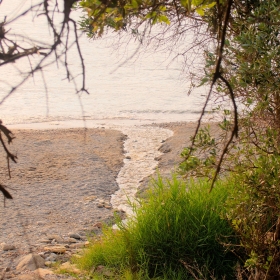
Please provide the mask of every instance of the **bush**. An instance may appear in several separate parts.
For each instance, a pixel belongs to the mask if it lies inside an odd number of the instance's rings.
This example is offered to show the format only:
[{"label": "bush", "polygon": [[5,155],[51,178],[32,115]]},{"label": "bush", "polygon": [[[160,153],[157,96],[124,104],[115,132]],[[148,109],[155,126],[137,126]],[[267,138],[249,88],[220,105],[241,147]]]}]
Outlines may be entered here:
[{"label": "bush", "polygon": [[279,217],[280,209],[280,191],[279,187],[280,183],[280,156],[275,153],[272,154],[264,153],[254,159],[252,166],[245,170],[241,165],[240,171],[232,176],[232,181],[234,181],[234,190],[233,195],[230,195],[226,203],[227,213],[227,217],[231,222],[234,229],[239,236],[241,241],[241,245],[245,250],[248,256],[245,265],[246,269],[253,279],[279,279],[280,273],[280,221]]},{"label": "bush", "polygon": [[92,243],[94,244],[79,262],[88,270],[94,266],[103,265],[125,271],[128,267],[132,272],[142,273],[142,279],[150,279],[154,277],[162,279],[235,279],[235,272],[234,268],[237,262],[236,257],[229,251],[225,250],[222,243],[226,239],[229,243],[233,237],[233,232],[227,221],[222,219],[223,204],[228,194],[228,189],[219,184],[209,195],[209,185],[205,182],[182,182],[175,177],[170,181],[165,181],[159,176],[158,180],[153,182],[153,187],[149,193],[147,199],[140,201],[140,207],[134,207],[135,217],[131,218],[126,225],[120,225],[120,230],[116,232],[111,229],[105,231],[101,241]]}]

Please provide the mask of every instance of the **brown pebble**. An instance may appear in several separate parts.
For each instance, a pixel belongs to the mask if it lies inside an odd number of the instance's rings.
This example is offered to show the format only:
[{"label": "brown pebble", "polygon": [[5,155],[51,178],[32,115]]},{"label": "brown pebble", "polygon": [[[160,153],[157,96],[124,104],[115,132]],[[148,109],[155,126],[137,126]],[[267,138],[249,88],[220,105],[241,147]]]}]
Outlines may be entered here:
[{"label": "brown pebble", "polygon": [[94,224],[93,227],[102,228],[102,226],[103,226],[101,222],[98,222]]}]

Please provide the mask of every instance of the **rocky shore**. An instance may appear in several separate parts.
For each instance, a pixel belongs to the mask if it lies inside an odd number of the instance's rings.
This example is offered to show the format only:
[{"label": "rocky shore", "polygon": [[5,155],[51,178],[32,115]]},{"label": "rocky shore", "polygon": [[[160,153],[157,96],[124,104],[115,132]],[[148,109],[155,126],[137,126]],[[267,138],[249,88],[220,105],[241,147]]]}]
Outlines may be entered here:
[{"label": "rocky shore", "polygon": [[[11,166],[12,178],[8,180],[6,160],[3,151],[0,160],[1,183],[7,186],[14,199],[5,201],[5,207],[2,201],[0,208],[0,215],[1,219],[0,226],[0,271],[5,279],[11,278],[20,279],[19,276],[14,276],[13,272],[19,272],[16,267],[21,257],[30,253],[41,253],[45,256],[48,252],[55,253],[45,247],[61,244],[68,255],[72,253],[87,240],[86,235],[90,232],[100,232],[100,221],[109,223],[115,213],[110,204],[110,197],[118,188],[116,178],[123,164],[123,143],[126,137],[119,131],[100,129],[69,129],[67,130],[46,130],[42,131],[26,130],[13,131],[16,137],[10,149],[18,155],[18,163]],[[75,234],[82,238],[72,239],[71,234]]]},{"label": "rocky shore", "polygon": [[[19,159],[18,164],[11,166],[12,172],[12,179],[8,180],[6,162],[3,153],[0,159],[0,170],[2,183],[9,187],[14,199],[10,201],[5,200],[6,208],[3,203],[0,208],[1,221],[0,226],[0,279],[72,279],[64,275],[56,275],[47,267],[58,261],[69,266],[69,258],[87,246],[88,235],[99,234],[103,223],[111,223],[115,210],[124,217],[126,215],[119,209],[113,209],[111,202],[111,197],[119,188],[117,175],[130,172],[126,170],[120,171],[124,163],[131,162],[133,157],[143,163],[148,157],[155,157],[159,164],[160,173],[169,177],[170,172],[180,161],[180,153],[187,144],[196,127],[196,123],[168,123],[155,126],[154,137],[148,130],[142,129],[139,134],[149,133],[145,139],[153,138],[158,144],[150,146],[146,145],[146,149],[157,149],[146,153],[142,150],[137,153],[137,148],[144,145],[142,137],[133,139],[135,130],[123,129],[123,134],[119,130],[101,129],[29,130],[13,131],[16,137],[10,150],[17,152]],[[137,180],[139,193],[147,187],[150,176],[144,175],[139,177],[129,174]],[[156,127],[163,129],[165,139],[157,138],[158,133]],[[132,138],[124,146],[124,142],[128,137]],[[174,132],[173,136],[169,137],[173,133],[166,133],[170,130]],[[157,166],[153,166],[151,170],[155,171]]]}]

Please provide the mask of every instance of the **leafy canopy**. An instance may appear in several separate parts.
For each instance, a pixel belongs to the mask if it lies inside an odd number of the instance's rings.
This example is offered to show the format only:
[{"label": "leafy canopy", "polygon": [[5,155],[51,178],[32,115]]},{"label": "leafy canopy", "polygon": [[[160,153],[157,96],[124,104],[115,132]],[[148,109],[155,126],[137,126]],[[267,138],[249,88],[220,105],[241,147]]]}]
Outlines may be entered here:
[{"label": "leafy canopy", "polygon": [[169,25],[175,21],[180,22],[185,16],[196,14],[201,16],[205,16],[205,12],[216,5],[216,1],[210,0],[188,0],[172,1],[130,0],[83,0],[79,2],[79,6],[83,8],[87,13],[82,22],[81,23],[83,29],[87,31],[89,36],[100,36],[109,29],[116,31],[131,29],[133,33],[138,31],[137,30],[143,23],[147,23],[151,25],[161,23]]}]

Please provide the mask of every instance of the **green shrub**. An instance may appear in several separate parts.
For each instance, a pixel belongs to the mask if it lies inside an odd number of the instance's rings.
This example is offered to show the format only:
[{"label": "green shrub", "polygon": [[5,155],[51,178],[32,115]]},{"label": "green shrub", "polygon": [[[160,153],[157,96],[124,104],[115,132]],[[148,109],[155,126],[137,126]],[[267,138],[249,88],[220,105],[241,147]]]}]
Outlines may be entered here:
[{"label": "green shrub", "polygon": [[127,225],[120,225],[120,231],[109,230],[105,231],[101,241],[94,243],[79,263],[84,263],[83,267],[89,269],[94,266],[103,265],[112,268],[117,268],[122,271],[129,267],[130,271],[143,273],[142,279],[157,279],[184,279],[235,279],[235,268],[237,261],[233,254],[225,249],[221,243],[226,239],[228,243],[232,238],[233,231],[226,220],[221,219],[221,214],[224,202],[229,191],[220,184],[209,194],[209,185],[205,182],[182,182],[175,177],[170,181],[164,181],[160,176],[157,181],[153,181],[153,187],[149,193],[147,199],[140,201],[140,206],[134,207],[135,216],[128,221]]},{"label": "green shrub", "polygon": [[254,159],[252,166],[245,169],[241,166],[239,172],[231,176],[235,186],[233,194],[229,196],[226,203],[227,213],[227,217],[231,222],[234,229],[239,236],[241,241],[241,245],[245,250],[248,256],[245,262],[246,269],[252,277],[256,274],[263,279],[279,279],[280,264],[280,221],[279,217],[280,209],[280,176],[280,156],[275,153],[272,154],[264,153]]}]

